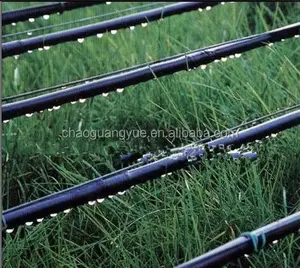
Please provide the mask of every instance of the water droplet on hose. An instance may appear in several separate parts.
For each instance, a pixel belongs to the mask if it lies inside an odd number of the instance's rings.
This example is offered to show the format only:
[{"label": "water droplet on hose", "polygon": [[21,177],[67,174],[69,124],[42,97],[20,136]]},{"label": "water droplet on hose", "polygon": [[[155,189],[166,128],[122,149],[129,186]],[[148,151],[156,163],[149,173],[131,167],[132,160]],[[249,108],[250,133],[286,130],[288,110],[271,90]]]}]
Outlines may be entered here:
[{"label": "water droplet on hose", "polygon": [[39,223],[43,221],[43,218],[39,218],[41,219],[37,219],[37,223],[38,221]]},{"label": "water droplet on hose", "polygon": [[49,113],[50,112],[53,111],[53,108],[48,108]]},{"label": "water droplet on hose", "polygon": [[125,191],[121,192],[118,192],[119,195],[123,195],[127,192]]},{"label": "water droplet on hose", "polygon": [[147,23],[141,23],[142,28],[143,27],[145,27],[149,24]]},{"label": "water droplet on hose", "polygon": [[113,35],[117,33],[117,30],[111,30],[111,34],[113,34]]},{"label": "water droplet on hose", "polygon": [[24,115],[27,117],[31,117],[33,114],[33,113],[29,113]]},{"label": "water droplet on hose", "polygon": [[56,217],[57,215],[57,213],[54,213],[49,215],[52,217]]},{"label": "water droplet on hose", "polygon": [[108,93],[102,93],[103,98],[104,97],[106,97],[110,94]]},{"label": "water droplet on hose", "polygon": [[130,30],[134,30],[135,28],[135,26],[130,26],[130,28],[129,26]]},{"label": "water droplet on hose", "polygon": [[122,93],[124,90],[124,88],[120,88],[116,90],[118,93]]},{"label": "water droplet on hose", "polygon": [[98,204],[99,203],[101,203],[105,200],[103,199],[97,199]]},{"label": "water droplet on hose", "polygon": [[89,201],[88,203],[89,205],[93,205],[97,202],[95,201]]},{"label": "water droplet on hose", "polygon": [[16,23],[14,22],[10,24],[13,26],[16,26]]},{"label": "water droplet on hose", "polygon": [[77,102],[76,101],[72,101],[71,104],[76,104]]},{"label": "water droplet on hose", "polygon": [[54,106],[53,109],[55,110],[59,110],[61,106]]},{"label": "water droplet on hose", "polygon": [[221,60],[222,62],[226,62],[227,61],[227,57],[222,57]]},{"label": "water droplet on hose", "polygon": [[36,20],[33,18],[29,18],[29,22],[34,22]]},{"label": "water droplet on hose", "polygon": [[3,122],[4,124],[9,122],[11,120],[4,120]]},{"label": "water droplet on hose", "polygon": [[211,6],[207,6],[206,9],[208,11],[212,9],[212,7]]},{"label": "water droplet on hose", "polygon": [[207,65],[202,65],[199,67],[203,70],[206,69]]},{"label": "water droplet on hose", "polygon": [[99,33],[98,35],[97,33],[97,38],[102,38],[103,37],[103,33]]},{"label": "water droplet on hose", "polygon": [[32,32],[27,32],[27,35],[30,36],[32,35]]},{"label": "water droplet on hose", "polygon": [[28,52],[29,54],[33,52],[32,50],[28,50]]},{"label": "water droplet on hose", "polygon": [[84,42],[84,38],[79,38],[76,40],[80,43],[83,43]]},{"label": "water droplet on hose", "polygon": [[7,228],[6,233],[11,233],[15,230],[13,229],[8,229]]},{"label": "water droplet on hose", "polygon": [[50,46],[44,46],[45,51],[46,50],[49,50],[50,48]]},{"label": "water droplet on hose", "polygon": [[106,2],[107,5],[109,5],[113,2]]},{"label": "water droplet on hose", "polygon": [[295,38],[299,38],[300,36],[299,34],[294,36]]},{"label": "water droplet on hose", "polygon": [[70,208],[63,211],[66,215],[67,214],[72,210]]},{"label": "water droplet on hose", "polygon": [[38,48],[38,51],[43,51],[43,48]]},{"label": "water droplet on hose", "polygon": [[202,8],[198,8],[198,11],[201,12],[204,10]]},{"label": "water droplet on hose", "polygon": [[25,224],[28,226],[30,226],[34,223],[32,222],[27,222]]},{"label": "water droplet on hose", "polygon": [[46,14],[42,16],[44,17],[43,18],[46,20],[47,20],[51,17],[47,14]]},{"label": "water droplet on hose", "polygon": [[85,99],[79,99],[80,104],[81,103],[83,103],[87,100]]},{"label": "water droplet on hose", "polygon": [[235,56],[236,58],[240,58],[241,56],[241,54],[240,53],[236,53]]}]

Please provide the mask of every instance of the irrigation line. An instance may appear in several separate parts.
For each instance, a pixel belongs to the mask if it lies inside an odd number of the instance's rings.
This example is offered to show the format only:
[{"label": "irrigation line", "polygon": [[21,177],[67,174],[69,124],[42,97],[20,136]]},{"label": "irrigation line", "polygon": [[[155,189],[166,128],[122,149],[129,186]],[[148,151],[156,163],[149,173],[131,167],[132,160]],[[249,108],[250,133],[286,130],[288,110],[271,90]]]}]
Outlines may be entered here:
[{"label": "irrigation line", "polygon": [[55,92],[32,98],[2,105],[2,120],[6,121],[16,117],[28,114],[30,117],[33,113],[48,109],[52,109],[66,103],[80,101],[98,95],[116,90],[122,92],[125,87],[134,85],[184,70],[190,70],[195,69],[200,66],[203,70],[208,63],[221,60],[223,61],[233,57],[240,57],[242,53],[250,50],[277,42],[294,36],[298,37],[300,32],[300,23],[296,23],[279,29],[256,35],[251,38],[247,38],[243,40],[238,39],[228,44],[220,44],[212,48],[206,48],[196,52],[176,57],[172,59],[163,61],[126,72],[121,72],[115,75],[109,76],[90,83],[73,87]]},{"label": "irrigation line", "polygon": [[71,208],[88,203],[95,205],[96,201],[101,202],[108,197],[112,197],[117,194],[122,194],[133,186],[143,183],[147,181],[156,179],[193,164],[199,163],[203,158],[209,156],[206,147],[213,149],[224,148],[231,150],[238,148],[242,145],[251,142],[262,139],[270,135],[296,126],[300,124],[300,110],[293,112],[241,131],[238,135],[231,135],[227,137],[217,139],[200,146],[193,147],[151,163],[121,173],[104,180],[101,177],[85,183],[60,192],[49,195],[31,202],[25,203],[21,205],[7,210],[3,212],[3,220],[6,222],[7,232],[11,232],[16,227],[20,225],[31,225],[35,220],[39,221],[49,215],[53,217],[62,211],[69,212]]},{"label": "irrigation line", "polygon": [[[292,111],[300,108],[300,104],[298,104],[293,106],[292,106],[269,114],[261,117],[241,124],[237,126],[226,130],[229,133],[237,130],[243,128],[250,126],[248,125],[253,125],[259,123],[264,120],[272,117],[281,115],[290,111]],[[217,135],[212,135],[212,136],[202,139],[199,141],[189,144],[185,146],[171,149],[170,148],[170,152],[174,153],[180,151],[184,150],[184,149],[189,147],[196,146],[209,141],[217,137]]]},{"label": "irrigation line", "polygon": [[158,5],[165,2],[157,2],[148,4],[138,6],[116,11],[98,15],[86,18],[74,20],[63,23],[51,25],[46,26],[20,32],[4,35],[3,34],[2,38],[16,37],[20,35],[28,34],[28,33],[32,34],[43,30],[48,30],[50,29],[63,27],[69,25],[90,21],[92,20],[110,16],[113,15],[123,13],[129,11],[142,9]]},{"label": "irrigation line", "polygon": [[146,26],[148,22],[159,20],[169,16],[178,15],[187,12],[199,9],[199,8],[203,9],[208,7],[212,7],[219,4],[218,2],[180,2],[178,3],[129,15],[97,23],[79,27],[67,30],[34,37],[27,39],[8,42],[2,45],[2,57],[4,58],[10,56],[18,55],[35,49],[52,46],[70,41],[80,40],[81,43],[86,37],[102,34],[109,32],[116,33],[118,30],[142,24],[142,25]]},{"label": "irrigation line", "polygon": [[[57,89],[63,89],[70,86],[81,84],[87,82],[91,82],[94,80],[96,80],[111,76],[138,69],[139,68],[146,67],[151,65],[178,58],[178,57],[186,55],[186,54],[199,52],[209,48],[214,48],[220,45],[218,43],[217,45],[213,45],[208,47],[194,50],[188,52],[182,53],[157,60],[150,62],[137,65],[126,68],[108,73],[97,75],[90,77],[57,85],[45,88],[35,90],[8,97],[2,99],[2,102],[5,102],[21,98],[39,94],[39,93],[43,93],[56,90]],[[251,37],[247,37],[239,39],[241,41],[249,40],[254,38],[256,36],[249,36]],[[231,44],[237,41],[234,41],[236,40],[232,41],[229,41],[222,43],[224,45]]]},{"label": "irrigation line", "polygon": [[245,255],[246,254],[250,254],[264,248],[272,243],[276,244],[279,240],[285,237],[290,234],[297,233],[300,228],[300,211],[289,216],[276,221],[249,233],[241,234],[241,236],[207,253],[188,262],[181,265],[177,266],[177,268],[220,267]]},{"label": "irrigation line", "polygon": [[44,15],[48,15],[56,13],[63,13],[64,11],[68,11],[79,8],[86,7],[99,4],[103,4],[106,2],[99,2],[93,1],[95,2],[56,2],[49,4],[31,7],[4,12],[2,14],[2,25],[6,25],[11,23],[15,23],[32,19],[43,16]]}]

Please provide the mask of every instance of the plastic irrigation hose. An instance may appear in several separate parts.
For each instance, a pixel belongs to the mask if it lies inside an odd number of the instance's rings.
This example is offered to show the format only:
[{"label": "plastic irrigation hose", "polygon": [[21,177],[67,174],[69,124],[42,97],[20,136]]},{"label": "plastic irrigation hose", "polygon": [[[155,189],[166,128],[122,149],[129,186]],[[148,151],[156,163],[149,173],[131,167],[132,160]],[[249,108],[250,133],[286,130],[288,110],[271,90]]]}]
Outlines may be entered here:
[{"label": "plastic irrigation hose", "polygon": [[4,43],[2,46],[2,57],[4,58],[10,56],[18,55],[34,49],[42,48],[45,46],[51,46],[70,41],[75,41],[77,39],[104,33],[109,31],[122,29],[141,24],[142,23],[146,23],[174,15],[180,14],[209,6],[211,7],[220,3],[218,2],[180,2],[178,3],[145,11],[98,23],[75,28],[68,30],[52,33],[51,34],[34,37],[28,39],[20,40]]},{"label": "plastic irrigation hose", "polygon": [[66,103],[88,98],[105,93],[117,90],[118,89],[148,81],[156,78],[175,73],[179,71],[195,69],[201,65],[205,65],[219,59],[251,50],[272,43],[280,41],[283,39],[294,37],[300,33],[300,23],[296,23],[288,26],[248,38],[241,40],[239,39],[229,43],[223,44],[184,55],[180,55],[169,60],[163,61],[126,72],[122,72],[116,75],[106,77],[97,81],[52,93],[12,103],[6,104],[2,106],[2,121],[8,120],[22,115],[29,114],[47,109],[51,109],[55,106],[59,106]]},{"label": "plastic irrigation hose", "polygon": [[231,261],[233,261],[245,254],[251,254],[256,250],[261,249],[274,241],[281,239],[286,236],[297,232],[300,227],[300,212],[296,213],[272,223],[265,226],[252,232],[251,236],[256,238],[254,242],[250,237],[241,235],[240,237],[229,242],[201,256],[181,265],[177,266],[177,268],[220,267],[226,264]]},{"label": "plastic irrigation hose", "polygon": [[[74,85],[81,84],[85,82],[90,82],[94,80],[102,79],[102,78],[119,74],[125,72],[131,71],[140,68],[166,61],[167,60],[175,59],[179,57],[180,56],[186,55],[188,53],[181,53],[179,54],[160,59],[150,62],[137,65],[123,69],[111,72],[86,78],[57,85],[46,88],[39,89],[15,95],[8,97],[2,99],[2,102],[10,101],[16,99],[29,96],[34,95],[41,93],[43,93],[57,89],[60,89]],[[191,51],[187,52],[189,53],[193,53],[202,51],[209,48],[213,48],[219,46],[219,44],[215,45],[214,45],[204,48],[198,49]],[[238,40],[243,41],[253,39],[253,36],[249,37],[246,37]],[[222,43],[223,45],[228,44],[234,43],[236,41],[230,41]]]},{"label": "plastic irrigation hose", "polygon": [[[203,145],[200,147],[188,148],[181,152],[164,158],[137,168],[120,173],[105,180],[102,178],[98,178],[83,184],[71,188],[7,210],[2,213],[8,229],[43,218],[51,214],[55,214],[70,208],[85,204],[91,201],[101,199],[118,194],[120,192],[127,190],[131,187],[160,177],[161,176],[186,167],[190,164],[195,164],[204,157],[206,156],[207,152]],[[299,110],[250,128],[228,137],[217,139],[204,145],[215,148],[216,147],[236,148],[243,144],[257,140],[300,124],[300,110]]]},{"label": "plastic irrigation hose", "polygon": [[28,20],[30,18],[36,18],[44,15],[48,15],[56,13],[62,13],[66,11],[98,4],[103,4],[106,2],[97,2],[93,1],[95,2],[56,2],[49,4],[39,6],[29,7],[27,8],[10,11],[4,12],[2,14],[2,25],[6,25],[11,23],[15,23]]}]

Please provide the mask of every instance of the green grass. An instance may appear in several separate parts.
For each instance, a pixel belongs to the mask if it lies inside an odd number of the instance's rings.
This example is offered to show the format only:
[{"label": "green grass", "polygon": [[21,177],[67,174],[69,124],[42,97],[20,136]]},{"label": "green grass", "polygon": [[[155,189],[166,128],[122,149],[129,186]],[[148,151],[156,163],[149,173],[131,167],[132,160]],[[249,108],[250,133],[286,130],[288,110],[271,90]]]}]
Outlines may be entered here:
[{"label": "green grass", "polygon": [[[212,162],[204,162],[200,169],[193,168],[175,173],[171,176],[138,186],[121,196],[106,201],[100,205],[76,208],[69,214],[45,219],[43,223],[29,227],[21,227],[11,235],[5,235],[3,242],[4,267],[171,267],[197,256],[238,236],[241,232],[250,231],[287,215],[299,209],[300,169],[298,165],[300,154],[299,127],[285,132],[257,148],[258,161],[230,161],[222,159]],[[212,132],[232,127],[240,123],[298,103],[300,98],[299,81],[300,54],[299,39],[290,39],[270,47],[257,49],[243,54],[240,59],[229,60],[225,63],[210,64],[207,69],[180,73],[126,88],[122,94],[112,93],[106,98],[99,96],[87,101],[83,104],[63,105],[58,111],[17,118],[2,126],[3,209],[5,209],[80,183],[114,170],[120,166],[118,157],[121,153],[133,151],[154,152],[164,148],[189,143],[191,139],[176,140],[135,138],[128,140],[109,139],[61,138],[63,128],[104,130],[159,129],[167,131],[176,128],[208,130]],[[269,30],[299,21],[299,4],[259,4],[238,3],[219,6],[207,12],[192,12],[149,24],[147,28],[137,27],[134,31],[122,30],[115,35],[106,34],[100,40],[95,37],[87,38],[83,44],[73,42],[54,46],[48,51],[21,55],[18,60],[9,57],[3,61],[3,97],[123,68],[213,44]],[[300,267],[300,244],[296,236],[290,236],[268,250],[231,264],[227,267]],[[136,5],[132,3],[116,3],[109,6],[104,5],[68,12],[60,16],[53,15],[48,22],[36,19],[36,24],[20,23],[16,27],[8,26],[3,29],[3,34],[40,26],[119,10]],[[4,3],[4,10],[20,7],[25,3]],[[13,80],[16,67],[19,71],[19,79]]]}]

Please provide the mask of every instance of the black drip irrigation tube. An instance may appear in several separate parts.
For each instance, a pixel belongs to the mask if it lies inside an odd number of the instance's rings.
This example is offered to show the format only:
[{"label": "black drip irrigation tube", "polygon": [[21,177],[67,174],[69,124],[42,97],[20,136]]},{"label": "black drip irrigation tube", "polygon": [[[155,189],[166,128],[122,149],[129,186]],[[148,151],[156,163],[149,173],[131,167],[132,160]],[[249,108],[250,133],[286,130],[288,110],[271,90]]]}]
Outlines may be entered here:
[{"label": "black drip irrigation tube", "polygon": [[163,60],[153,64],[129,71],[121,72],[115,75],[106,77],[90,83],[73,87],[63,90],[24,100],[3,105],[2,108],[2,122],[16,117],[53,108],[67,103],[72,102],[117,90],[118,89],[148,81],[160,77],[178,72],[184,70],[192,70],[202,65],[205,67],[208,63],[235,55],[239,55],[244,52],[276,42],[299,35],[300,31],[300,23],[296,23],[291,25],[268,32],[233,41],[229,43],[223,43],[209,48],[205,48],[198,51],[189,53],[163,61]]},{"label": "black drip irrigation tube", "polygon": [[6,230],[10,232],[16,227],[28,223],[32,224],[35,220],[39,221],[49,215],[51,216],[63,211],[67,211],[71,208],[85,204],[91,201],[101,200],[127,190],[136,185],[143,183],[147,181],[156,179],[162,176],[186,167],[190,165],[199,163],[204,157],[208,157],[212,150],[215,152],[230,150],[238,148],[242,145],[262,139],[270,135],[296,126],[300,124],[300,110],[295,111],[244,130],[238,133],[222,138],[217,139],[195,147],[185,149],[180,152],[153,162],[146,165],[122,172],[117,172],[113,175],[97,178],[93,180],[51,195],[21,205],[7,210],[3,212],[2,218]]},{"label": "black drip irrigation tube", "polygon": [[68,30],[62,31],[21,40],[13,41],[2,44],[2,57],[4,58],[10,56],[18,55],[34,49],[42,48],[46,46],[51,46],[66,42],[73,41],[95,35],[105,33],[110,31],[122,29],[162,19],[166,17],[172,16],[199,9],[200,8],[212,7],[219,4],[219,2],[180,2],[178,3],[129,15],[118,18],[105,21],[102,22],[79,27]]},{"label": "black drip irrigation tube", "polygon": [[2,14],[2,25],[6,25],[11,23],[15,23],[28,20],[27,19],[40,17],[44,15],[48,15],[56,13],[63,13],[64,11],[68,11],[79,8],[86,7],[99,4],[103,4],[106,2],[99,2],[93,1],[95,2],[90,2],[86,1],[88,2],[56,2],[49,4],[31,7],[4,12]]},{"label": "black drip irrigation tube", "polygon": [[237,238],[207,253],[188,262],[176,267],[179,268],[220,267],[245,255],[246,254],[250,254],[264,248],[264,247],[281,239],[288,235],[295,233],[300,229],[300,211],[289,216],[267,225],[249,233],[243,233]]}]

